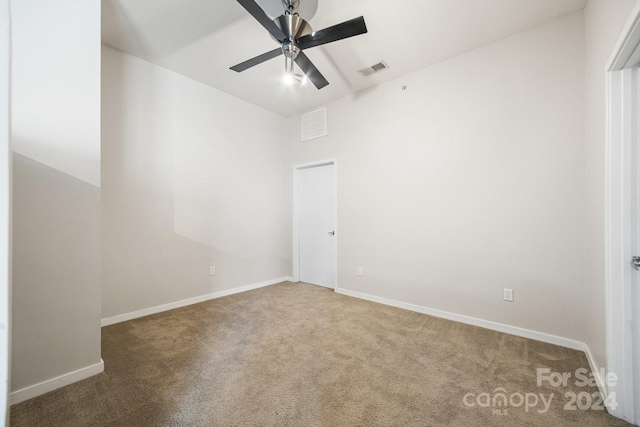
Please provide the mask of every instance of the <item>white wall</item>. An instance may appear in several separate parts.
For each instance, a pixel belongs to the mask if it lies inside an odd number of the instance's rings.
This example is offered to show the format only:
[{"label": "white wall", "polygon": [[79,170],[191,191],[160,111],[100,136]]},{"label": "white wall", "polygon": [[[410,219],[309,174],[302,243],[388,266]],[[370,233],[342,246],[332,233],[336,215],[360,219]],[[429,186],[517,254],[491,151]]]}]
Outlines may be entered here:
[{"label": "white wall", "polygon": [[617,40],[637,0],[588,0],[585,15],[586,42],[585,47],[586,87],[586,125],[585,129],[586,159],[586,242],[587,246],[586,261],[586,341],[598,367],[606,367],[605,297],[605,161],[607,106],[605,79],[605,70]]},{"label": "white wall", "polygon": [[[14,403],[101,370],[100,347],[100,202],[99,175],[100,132],[100,4],[98,0],[77,2],[69,0],[25,0],[12,3],[12,98],[13,198],[12,388]],[[82,374],[67,374],[85,369]]]},{"label": "white wall", "polygon": [[[580,11],[328,105],[330,136],[305,143],[299,142],[299,117],[291,118],[291,165],[332,157],[338,158],[338,279],[340,288],[582,341],[584,337],[584,228],[584,45],[583,16]],[[515,303],[502,302],[503,287],[515,289]],[[364,277],[356,277],[357,267],[364,267]]]},{"label": "white wall", "polygon": [[65,374],[101,363],[100,352],[100,192],[96,187],[14,152],[13,157],[13,299],[12,310],[13,324],[12,391],[18,391]]},{"label": "white wall", "polygon": [[100,171],[100,146],[96,130],[100,128],[99,104],[94,101],[100,98],[100,74],[95,71],[100,65],[100,57],[96,55],[96,39],[100,41],[100,9],[96,10],[96,1],[53,0],[49,1],[23,0],[12,2],[13,36],[13,57],[18,77],[13,80],[12,118],[14,131],[12,145],[13,151],[99,187]]},{"label": "white wall", "polygon": [[[279,278],[290,275],[290,214],[285,120],[281,117],[197,82],[110,47],[103,46],[103,145],[102,150],[103,318],[109,318],[165,304]],[[209,265],[216,265],[216,276],[209,277]]]}]

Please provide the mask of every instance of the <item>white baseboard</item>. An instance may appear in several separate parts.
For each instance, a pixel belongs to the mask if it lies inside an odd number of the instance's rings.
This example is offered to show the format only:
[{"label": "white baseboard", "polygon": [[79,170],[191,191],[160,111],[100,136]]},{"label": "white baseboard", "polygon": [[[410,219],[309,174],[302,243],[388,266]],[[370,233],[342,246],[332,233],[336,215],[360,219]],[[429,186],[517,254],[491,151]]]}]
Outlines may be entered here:
[{"label": "white baseboard", "polygon": [[104,370],[104,363],[102,358],[99,363],[85,367],[80,369],[42,382],[13,392],[10,395],[11,406],[17,404],[57,389],[85,379],[103,372]]},{"label": "white baseboard", "polygon": [[148,308],[106,318],[101,320],[101,326],[106,326],[146,316],[153,314],[178,308],[202,302],[256,289],[287,281],[292,281],[292,277],[283,277],[271,280],[254,284],[247,285],[231,289],[217,292],[179,301]]},{"label": "white baseboard", "polygon": [[439,310],[371,295],[336,287],[335,292],[346,295],[382,304],[400,308],[454,321],[481,327],[492,330],[561,346],[577,350],[584,351],[586,346],[583,342],[522,328],[462,315]]},{"label": "white baseboard", "polygon": [[[608,386],[604,378],[602,378],[600,366],[596,362],[594,357],[589,348],[585,342],[584,347],[584,351],[589,364],[590,369],[593,374],[597,384],[600,393],[603,398],[607,402],[606,398],[608,395]],[[611,413],[610,407],[606,409]]]}]

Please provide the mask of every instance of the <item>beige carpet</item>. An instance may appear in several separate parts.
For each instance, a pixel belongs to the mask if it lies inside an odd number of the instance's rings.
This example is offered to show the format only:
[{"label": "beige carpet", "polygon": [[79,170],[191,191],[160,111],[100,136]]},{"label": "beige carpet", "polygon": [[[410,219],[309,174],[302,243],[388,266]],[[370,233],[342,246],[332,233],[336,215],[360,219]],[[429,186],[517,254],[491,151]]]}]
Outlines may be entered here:
[{"label": "beige carpet", "polygon": [[[571,403],[564,393],[596,392],[596,388],[578,387],[573,379],[565,386],[551,387],[546,380],[539,388],[536,383],[536,368],[548,368],[550,372],[569,372],[588,367],[584,353],[339,295],[327,289],[304,284],[284,283],[103,328],[103,354],[105,373],[12,407],[12,426],[384,426],[569,426],[628,425],[599,410],[564,410],[564,404]],[[495,389],[502,387],[511,401],[505,407],[492,404]],[[533,393],[547,400],[554,394],[547,412],[542,401],[533,407]],[[529,400],[529,407],[519,405],[519,395]],[[582,406],[589,402],[583,394]]]}]

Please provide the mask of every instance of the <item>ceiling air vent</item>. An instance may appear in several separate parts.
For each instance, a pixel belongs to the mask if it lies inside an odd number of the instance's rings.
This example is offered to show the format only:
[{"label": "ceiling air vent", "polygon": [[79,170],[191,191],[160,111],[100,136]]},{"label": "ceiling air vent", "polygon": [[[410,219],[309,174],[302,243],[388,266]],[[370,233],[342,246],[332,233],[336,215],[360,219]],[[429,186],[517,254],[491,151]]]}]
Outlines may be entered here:
[{"label": "ceiling air vent", "polygon": [[327,108],[324,107],[319,109],[302,115],[301,118],[301,141],[305,141],[325,136],[328,134],[327,126]]},{"label": "ceiling air vent", "polygon": [[364,68],[357,71],[364,77],[368,77],[379,72],[389,68],[389,66],[383,61],[380,62],[369,67]]}]

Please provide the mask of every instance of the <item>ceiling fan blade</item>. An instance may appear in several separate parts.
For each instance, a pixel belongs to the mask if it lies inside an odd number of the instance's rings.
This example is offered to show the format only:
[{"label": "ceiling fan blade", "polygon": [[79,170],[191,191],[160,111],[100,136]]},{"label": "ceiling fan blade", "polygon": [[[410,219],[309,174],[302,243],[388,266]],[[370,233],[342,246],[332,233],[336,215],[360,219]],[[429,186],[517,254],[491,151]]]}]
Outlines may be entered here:
[{"label": "ceiling fan blade", "polygon": [[361,16],[334,26],[313,32],[298,39],[298,44],[302,50],[318,46],[354,36],[367,33],[366,25],[363,17]]},{"label": "ceiling fan blade", "polygon": [[237,0],[239,4],[243,6],[271,35],[281,42],[286,38],[284,34],[280,28],[269,18],[261,7],[253,0]]},{"label": "ceiling fan blade", "polygon": [[325,78],[304,53],[300,52],[295,60],[296,64],[300,67],[305,74],[312,82],[316,87],[317,89],[321,89],[329,84],[329,83]]},{"label": "ceiling fan blade", "polygon": [[243,62],[232,67],[230,69],[237,72],[241,72],[252,67],[268,60],[276,57],[282,54],[282,48],[277,48],[273,50],[265,53]]}]

